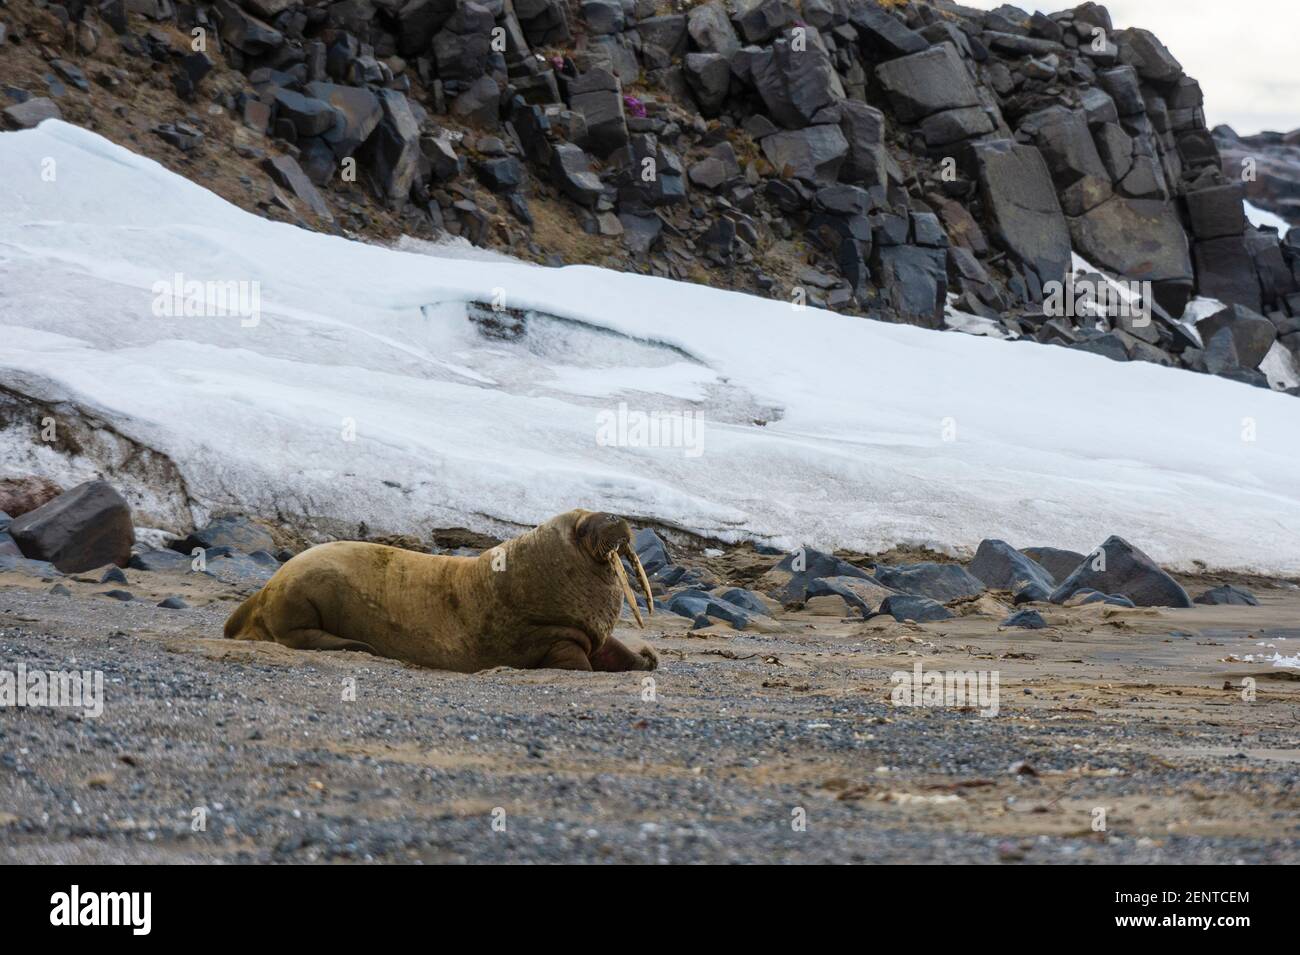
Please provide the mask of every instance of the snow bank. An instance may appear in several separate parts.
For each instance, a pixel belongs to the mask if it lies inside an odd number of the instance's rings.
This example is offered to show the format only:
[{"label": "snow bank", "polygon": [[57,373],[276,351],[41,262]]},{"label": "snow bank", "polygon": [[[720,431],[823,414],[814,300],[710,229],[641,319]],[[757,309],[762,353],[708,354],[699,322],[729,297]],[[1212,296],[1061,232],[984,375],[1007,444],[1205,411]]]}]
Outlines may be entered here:
[{"label": "snow bank", "polygon": [[[902,542],[938,541],[971,549],[984,537],[1085,550],[1118,532],[1163,561],[1300,573],[1300,400],[1225,380],[1058,348],[879,323],[703,287],[585,267],[553,269],[374,247],[263,220],[89,132],[53,120],[32,131],[0,135],[0,383],[10,389],[72,400],[178,463],[196,517],[230,507],[328,526],[414,532],[452,524],[493,531],[526,525],[573,506],[609,509],[721,538],[875,549]],[[167,318],[154,315],[154,285],[179,274],[189,281],[257,283],[261,313],[255,326],[233,315]],[[469,316],[466,302],[495,302],[534,312],[517,339],[489,337]],[[676,445],[647,447],[638,428],[652,416]]]}]

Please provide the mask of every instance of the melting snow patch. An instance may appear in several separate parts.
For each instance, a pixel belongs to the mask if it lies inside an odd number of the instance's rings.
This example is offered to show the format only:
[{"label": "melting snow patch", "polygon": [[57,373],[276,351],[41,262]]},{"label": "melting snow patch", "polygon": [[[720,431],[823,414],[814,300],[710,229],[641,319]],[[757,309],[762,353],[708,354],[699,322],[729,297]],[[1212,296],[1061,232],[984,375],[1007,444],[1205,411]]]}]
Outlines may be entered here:
[{"label": "melting snow patch", "polygon": [[[1300,573],[1300,401],[1222,378],[1084,353],[876,322],[697,285],[587,267],[543,268],[498,257],[452,258],[356,242],[264,220],[88,131],[49,120],[34,130],[0,134],[0,384],[13,392],[80,406],[134,443],[174,461],[195,518],[226,508],[282,516],[309,529],[419,533],[447,525],[510,532],[576,506],[615,511],[721,540],[878,551],[912,539],[970,551],[986,536],[1088,552],[1109,534],[1120,533],[1162,563]],[[152,308],[153,286],[178,274],[201,282],[256,282],[260,312],[254,326],[227,315],[159,317]],[[633,439],[600,443],[600,422],[624,408],[639,421],[666,414],[702,423],[698,450]],[[12,430],[0,432],[0,474],[59,455]],[[495,331],[471,316],[496,302],[508,310]],[[140,507],[141,522],[175,532],[173,517]],[[78,463],[129,483],[118,461]],[[58,160],[57,188],[39,176],[46,156]]]}]

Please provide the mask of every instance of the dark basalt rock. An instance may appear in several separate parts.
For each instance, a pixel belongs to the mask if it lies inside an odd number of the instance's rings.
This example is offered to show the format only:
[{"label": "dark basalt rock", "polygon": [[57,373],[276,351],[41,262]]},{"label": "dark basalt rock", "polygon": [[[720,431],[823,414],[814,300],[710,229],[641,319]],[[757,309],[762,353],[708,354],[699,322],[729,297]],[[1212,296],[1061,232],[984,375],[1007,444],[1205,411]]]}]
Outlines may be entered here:
[{"label": "dark basalt rock", "polygon": [[1053,603],[1064,603],[1081,590],[1092,589],[1105,594],[1121,595],[1131,600],[1138,606],[1190,607],[1193,603],[1184,589],[1143,552],[1118,536],[1111,536],[1085,560],[1050,596]]},{"label": "dark basalt rock", "polygon": [[1258,606],[1258,600],[1250,591],[1230,585],[1223,585],[1206,591],[1194,598],[1195,604],[1210,605],[1241,605]]},{"label": "dark basalt rock", "polygon": [[101,567],[110,563],[124,567],[130,558],[134,534],[129,505],[113,487],[104,481],[91,481],[79,485],[37,508],[13,520],[7,531],[27,559],[50,562],[62,573],[74,573]]},{"label": "dark basalt rock", "polygon": [[985,591],[986,585],[971,574],[963,567],[957,564],[921,563],[891,567],[881,565],[876,568],[874,576],[880,583],[904,594],[920,596],[944,602],[977,596]]}]

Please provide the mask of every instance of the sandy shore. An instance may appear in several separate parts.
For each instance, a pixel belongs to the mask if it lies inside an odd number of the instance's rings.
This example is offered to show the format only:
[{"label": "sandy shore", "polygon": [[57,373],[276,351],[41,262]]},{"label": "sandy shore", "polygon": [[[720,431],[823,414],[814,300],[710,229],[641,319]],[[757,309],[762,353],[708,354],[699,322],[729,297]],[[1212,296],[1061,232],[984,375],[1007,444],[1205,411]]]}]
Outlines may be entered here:
[{"label": "sandy shore", "polygon": [[[205,576],[126,571],[136,600],[125,604],[100,595],[109,586],[71,579],[66,597],[27,577],[0,575],[0,657],[4,668],[102,670],[105,710],[97,719],[55,708],[0,708],[0,862],[362,861],[481,862],[926,862],[1295,863],[1300,861],[1300,672],[1245,658],[1300,653],[1300,591],[1254,583],[1262,606],[1190,609],[1041,608],[1048,630],[998,630],[1004,610],[986,595],[953,620],[921,625],[800,613],[784,614],[771,632],[691,631],[689,620],[660,612],[643,633],[662,657],[653,675],[496,670],[470,676],[428,671],[360,654],[302,652],[220,639],[220,625],[238,597],[234,588]],[[998,678],[997,714],[981,716],[980,705],[904,707],[891,702],[894,673],[913,673],[973,671]],[[185,596],[194,609],[170,612],[153,605],[171,593]]]}]

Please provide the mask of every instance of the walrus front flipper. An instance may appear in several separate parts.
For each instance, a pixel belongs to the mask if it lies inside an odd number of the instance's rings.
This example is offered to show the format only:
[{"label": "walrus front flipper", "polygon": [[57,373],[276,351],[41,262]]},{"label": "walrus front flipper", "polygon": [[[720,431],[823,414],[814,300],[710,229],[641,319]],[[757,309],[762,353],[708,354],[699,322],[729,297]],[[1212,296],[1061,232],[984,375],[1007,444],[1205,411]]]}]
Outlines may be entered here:
[{"label": "walrus front flipper", "polygon": [[553,644],[537,668],[548,669],[559,669],[591,671],[593,666],[587,655],[581,647],[573,641],[565,640]]},{"label": "walrus front flipper", "polygon": [[337,650],[360,651],[379,656],[376,650],[365,642],[341,638],[322,630],[306,628],[288,631],[276,641],[293,649],[330,651]]},{"label": "walrus front flipper", "polygon": [[651,670],[657,667],[658,657],[647,645],[641,652],[634,651],[617,639],[611,636],[603,644],[600,649],[590,656],[591,668],[596,671],[617,672],[636,670]]}]

